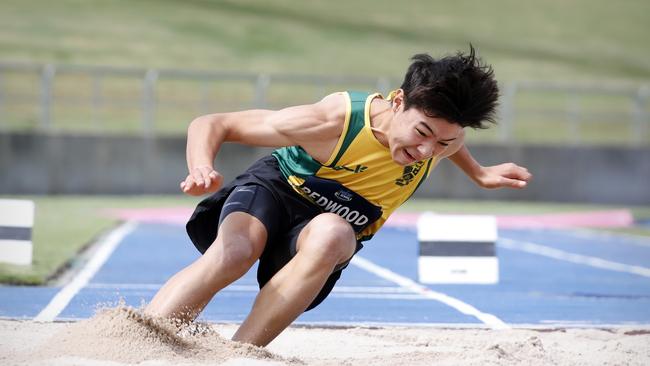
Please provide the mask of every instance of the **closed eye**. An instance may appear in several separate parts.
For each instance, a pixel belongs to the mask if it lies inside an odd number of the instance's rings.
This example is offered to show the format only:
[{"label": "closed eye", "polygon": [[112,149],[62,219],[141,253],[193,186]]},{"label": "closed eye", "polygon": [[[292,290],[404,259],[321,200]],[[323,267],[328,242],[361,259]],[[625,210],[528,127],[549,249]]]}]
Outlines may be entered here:
[{"label": "closed eye", "polygon": [[420,135],[424,137],[428,136],[427,135],[419,129],[416,128],[416,130],[418,133]]}]

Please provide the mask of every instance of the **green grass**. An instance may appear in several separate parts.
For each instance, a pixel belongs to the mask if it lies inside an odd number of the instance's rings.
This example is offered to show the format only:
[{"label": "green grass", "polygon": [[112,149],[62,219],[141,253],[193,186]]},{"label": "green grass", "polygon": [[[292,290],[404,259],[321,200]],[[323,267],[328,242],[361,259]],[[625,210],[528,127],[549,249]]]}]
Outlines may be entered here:
[{"label": "green grass", "polygon": [[650,18],[650,3],[642,0],[632,0],[614,3],[602,0],[548,1],[534,3],[506,0],[483,2],[464,0],[427,1],[420,0],[398,5],[388,0],[345,0],[295,2],[287,0],[189,1],[96,1],[64,0],[55,2],[6,0],[0,6],[0,51],[4,59],[93,64],[104,64],[277,72],[356,74],[401,76],[410,54],[424,51],[438,54],[465,47],[471,41],[479,47],[483,55],[495,65],[500,79],[563,79],[602,78],[625,79],[647,78],[650,72],[650,51],[645,44]]},{"label": "green grass", "polygon": [[30,199],[35,201],[36,208],[33,235],[34,250],[33,255],[33,262],[31,266],[22,266],[6,264],[0,264],[0,283],[29,284],[35,285],[44,283],[59,270],[66,266],[82,248],[89,244],[101,234],[118,224],[118,220],[108,215],[103,211],[114,208],[170,207],[181,206],[192,207],[197,200],[180,196],[136,196],[132,197],[88,196],[51,196],[11,197]]},{"label": "green grass", "polygon": [[[199,199],[179,195],[175,196],[49,196],[15,197],[35,200],[36,206],[36,213],[33,233],[34,251],[33,265],[27,267],[5,264],[0,264],[0,283],[39,285],[47,282],[59,271],[74,260],[76,254],[100,235],[106,232],[117,225],[119,221],[105,214],[106,209],[123,208],[169,207],[193,207]],[[574,212],[622,208],[618,206],[537,203],[523,202],[423,200],[413,200],[406,203],[401,210],[410,211],[420,211],[429,210],[444,213],[535,214],[565,212]],[[650,218],[650,207],[628,207],[637,218]],[[650,236],[650,230],[641,228],[627,228],[613,231]]]},{"label": "green grass", "polygon": [[[613,3],[604,0],[546,1],[533,3],[510,0],[478,1],[463,0],[415,1],[397,5],[387,0],[278,1],[246,0],[214,1],[94,0],[29,1],[7,0],[0,2],[0,60],[45,63],[131,66],[147,68],[174,68],[262,73],[381,76],[390,77],[394,88],[401,79],[411,54],[425,52],[439,56],[463,49],[472,41],[484,58],[494,66],[498,81],[530,80],[604,83],[615,81],[637,85],[650,82],[650,52],[646,38],[650,21],[650,1],[634,0]],[[89,133],[138,132],[141,127],[141,80],[134,78],[103,79],[99,106],[92,108],[94,81],[80,75],[61,73],[56,75],[54,118],[57,131]],[[167,134],[182,134],[189,119],[208,111],[226,111],[250,108],[254,93],[252,84],[216,81],[177,82],[161,78],[158,83],[156,132]],[[513,132],[514,139],[521,142],[564,143],[573,139],[566,116],[536,115],[534,109],[564,110],[566,99],[524,94],[516,102],[517,127]],[[586,118],[578,127],[582,142],[593,143],[630,141],[630,100],[618,100],[615,96],[602,101],[577,101]],[[39,109],[19,101],[18,94],[38,103],[39,75],[23,73],[3,73],[0,81],[11,94],[0,107],[0,122],[14,130],[29,130],[38,125]],[[345,89],[374,89],[374,85],[328,85],[304,87],[273,83],[267,105],[272,108],[315,101],[325,93]],[[498,141],[499,130],[478,134],[474,139],[482,141]],[[638,139],[650,144],[650,127]],[[646,103],[646,114],[650,114],[650,103]],[[609,123],[621,128],[606,128]]]}]

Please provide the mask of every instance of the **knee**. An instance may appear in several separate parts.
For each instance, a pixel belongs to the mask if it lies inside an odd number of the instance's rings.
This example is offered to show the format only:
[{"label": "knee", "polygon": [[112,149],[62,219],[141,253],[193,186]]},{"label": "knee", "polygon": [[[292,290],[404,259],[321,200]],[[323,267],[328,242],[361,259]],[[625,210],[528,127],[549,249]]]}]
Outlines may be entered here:
[{"label": "knee", "polygon": [[244,235],[228,235],[227,238],[218,237],[203,257],[207,266],[214,269],[219,276],[223,276],[228,273],[232,273],[233,275],[238,277],[246,273],[258,258],[261,252],[258,248],[263,247],[263,244],[254,242],[248,237]]},{"label": "knee", "polygon": [[334,266],[347,260],[354,254],[356,247],[356,240],[354,231],[349,223],[336,214],[329,213],[325,213],[315,217],[305,228],[299,239],[298,250],[308,252],[313,259],[328,265]]}]

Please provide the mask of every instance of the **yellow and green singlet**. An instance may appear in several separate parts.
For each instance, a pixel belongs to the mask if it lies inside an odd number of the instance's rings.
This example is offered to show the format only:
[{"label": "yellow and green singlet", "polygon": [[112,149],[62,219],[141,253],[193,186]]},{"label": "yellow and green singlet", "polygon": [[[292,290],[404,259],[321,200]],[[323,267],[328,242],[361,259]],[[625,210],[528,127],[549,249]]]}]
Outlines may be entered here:
[{"label": "yellow and green singlet", "polygon": [[390,150],[378,141],[371,130],[370,119],[370,106],[373,99],[382,95],[356,92],[346,92],[347,106],[343,130],[338,142],[329,159],[323,164],[315,160],[300,146],[285,147],[275,150],[273,154],[279,162],[280,169],[284,177],[297,192],[327,212],[333,212],[347,220],[355,230],[358,240],[368,240],[375,234],[393,212],[408,199],[425,179],[437,162],[435,158],[405,166],[400,166],[392,160]]}]

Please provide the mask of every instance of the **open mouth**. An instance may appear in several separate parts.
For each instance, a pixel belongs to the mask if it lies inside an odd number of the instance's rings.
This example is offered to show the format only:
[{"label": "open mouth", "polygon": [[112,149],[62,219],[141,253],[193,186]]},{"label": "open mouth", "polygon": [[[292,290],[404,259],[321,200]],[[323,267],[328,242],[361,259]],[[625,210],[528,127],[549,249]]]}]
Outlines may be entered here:
[{"label": "open mouth", "polygon": [[404,149],[404,152],[407,157],[410,161],[411,162],[413,162],[417,160],[409,153],[407,149]]}]

